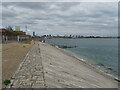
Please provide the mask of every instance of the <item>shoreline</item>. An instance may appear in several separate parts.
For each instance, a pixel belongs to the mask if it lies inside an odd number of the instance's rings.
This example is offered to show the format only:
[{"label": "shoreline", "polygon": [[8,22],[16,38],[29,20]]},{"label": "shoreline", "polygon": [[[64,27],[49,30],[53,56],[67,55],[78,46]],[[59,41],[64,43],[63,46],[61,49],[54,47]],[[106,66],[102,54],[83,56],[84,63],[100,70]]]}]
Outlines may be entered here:
[{"label": "shoreline", "polygon": [[[101,73],[94,68],[84,62],[81,61],[77,58],[63,50],[52,46],[51,45],[46,43],[36,42],[34,46],[33,44],[32,50],[29,51],[23,61],[20,65],[18,69],[11,79],[12,81],[11,85],[9,86],[14,85],[10,88],[25,88],[29,87],[39,88],[43,87],[44,88],[118,88],[118,82],[114,79],[111,77],[107,77],[109,76],[102,73]],[[31,65],[33,66],[35,67],[31,67]],[[26,66],[27,64],[27,68]],[[32,68],[32,72],[31,70]],[[34,83],[33,81],[34,79]]]},{"label": "shoreline", "polygon": [[78,57],[75,53],[71,52],[71,51],[60,48],[56,45],[51,45],[53,44],[45,43],[56,48],[57,49],[58,49],[62,52],[78,60],[88,67],[89,68],[95,71],[96,72],[98,72],[100,74],[110,78],[117,81],[118,82],[120,82],[120,79],[119,78],[114,76],[111,74],[107,73],[99,68],[94,66],[90,63],[83,59]]}]

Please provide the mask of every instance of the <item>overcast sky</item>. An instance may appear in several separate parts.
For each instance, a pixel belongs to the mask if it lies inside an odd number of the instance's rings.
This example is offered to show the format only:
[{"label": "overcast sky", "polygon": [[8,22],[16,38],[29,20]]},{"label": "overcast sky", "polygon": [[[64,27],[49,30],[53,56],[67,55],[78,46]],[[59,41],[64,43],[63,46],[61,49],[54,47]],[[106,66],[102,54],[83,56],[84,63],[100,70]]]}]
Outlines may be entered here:
[{"label": "overcast sky", "polygon": [[89,35],[117,35],[118,33],[118,3],[116,2],[95,2],[97,3],[93,2],[15,2],[10,3],[8,2],[3,2],[2,5],[2,25],[5,26],[11,25],[12,26],[21,26],[21,29],[25,29],[26,24],[30,33],[31,33],[34,31],[39,35],[43,34],[62,35],[70,34]]}]

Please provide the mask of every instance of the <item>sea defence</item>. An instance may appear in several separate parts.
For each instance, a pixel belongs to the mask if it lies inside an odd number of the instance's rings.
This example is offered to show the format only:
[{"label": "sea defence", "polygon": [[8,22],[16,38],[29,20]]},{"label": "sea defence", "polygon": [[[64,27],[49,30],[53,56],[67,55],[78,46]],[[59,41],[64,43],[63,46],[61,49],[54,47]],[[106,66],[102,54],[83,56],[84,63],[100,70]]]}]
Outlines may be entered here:
[{"label": "sea defence", "polygon": [[13,41],[15,42],[11,42],[3,43],[1,45],[1,55],[0,53],[1,57],[1,67],[0,69],[2,70],[2,74],[0,75],[2,78],[1,82],[2,82],[1,84],[4,89],[5,85],[4,81],[9,80],[13,75],[23,60],[28,52],[31,48],[33,44],[33,41],[30,42],[32,43],[24,43],[18,42],[20,43]]},{"label": "sea defence", "polygon": [[85,63],[65,52],[48,44],[39,42],[35,42],[35,43],[31,49],[28,53],[23,61],[20,65],[18,69],[15,73],[11,79],[11,84],[7,87],[10,88],[118,88],[118,82],[113,78],[106,75],[101,72],[96,70],[95,68],[91,67]]}]

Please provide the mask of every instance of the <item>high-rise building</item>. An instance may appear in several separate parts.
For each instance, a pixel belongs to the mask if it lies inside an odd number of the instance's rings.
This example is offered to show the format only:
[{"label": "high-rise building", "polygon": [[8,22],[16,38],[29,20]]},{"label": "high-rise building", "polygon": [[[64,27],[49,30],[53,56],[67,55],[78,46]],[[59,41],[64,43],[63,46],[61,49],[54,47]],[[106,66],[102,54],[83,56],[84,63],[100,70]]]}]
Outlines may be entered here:
[{"label": "high-rise building", "polygon": [[33,32],[33,36],[35,36],[35,32]]}]

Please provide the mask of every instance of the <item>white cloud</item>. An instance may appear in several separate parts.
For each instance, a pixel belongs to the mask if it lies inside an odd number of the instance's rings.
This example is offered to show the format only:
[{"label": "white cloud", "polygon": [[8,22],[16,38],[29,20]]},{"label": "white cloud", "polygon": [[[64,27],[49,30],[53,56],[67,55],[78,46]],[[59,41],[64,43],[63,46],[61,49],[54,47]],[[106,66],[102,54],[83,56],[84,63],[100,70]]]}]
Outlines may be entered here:
[{"label": "white cloud", "polygon": [[117,3],[113,2],[109,3],[96,3],[88,2],[90,3],[78,2],[68,2],[64,3],[60,2],[52,3],[54,2],[42,2],[32,3],[28,2],[24,3],[23,2],[21,3],[3,3],[2,8],[3,6],[2,13],[3,14],[2,21],[4,26],[9,25],[16,26],[14,25],[19,25],[23,27],[27,24],[28,28],[32,31],[36,31],[37,33],[44,34],[86,34],[105,35],[117,35],[117,22],[118,24],[117,17],[117,10],[118,8]]},{"label": "white cloud", "polygon": [[[11,0],[11,2],[114,2],[119,2],[119,0],[28,0],[30,1],[26,0]],[[3,0],[5,1],[1,1],[4,2],[10,2],[9,0]]]}]

